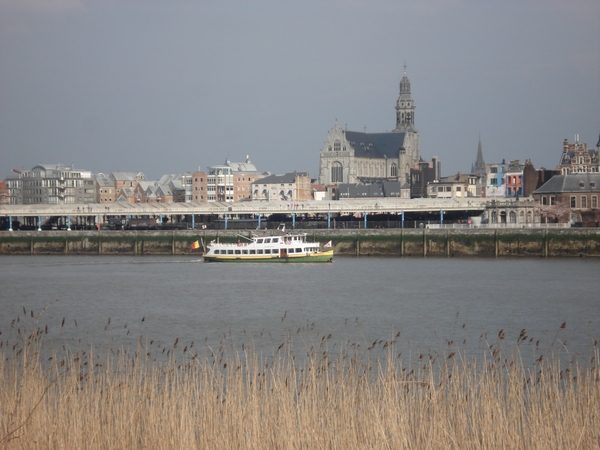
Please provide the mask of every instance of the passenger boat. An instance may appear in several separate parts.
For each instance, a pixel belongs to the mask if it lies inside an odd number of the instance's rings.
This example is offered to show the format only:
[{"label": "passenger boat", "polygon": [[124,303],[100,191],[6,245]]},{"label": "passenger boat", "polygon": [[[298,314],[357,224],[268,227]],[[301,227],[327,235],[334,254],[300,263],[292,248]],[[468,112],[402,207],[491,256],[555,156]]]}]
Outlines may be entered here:
[{"label": "passenger boat", "polygon": [[254,235],[251,239],[244,236],[239,236],[245,240],[239,239],[237,243],[222,243],[212,240],[204,250],[203,257],[205,261],[212,262],[333,262],[333,249],[331,249],[331,241],[324,245],[323,250],[319,242],[308,242],[306,233],[299,234],[288,234],[271,236],[263,235]]}]

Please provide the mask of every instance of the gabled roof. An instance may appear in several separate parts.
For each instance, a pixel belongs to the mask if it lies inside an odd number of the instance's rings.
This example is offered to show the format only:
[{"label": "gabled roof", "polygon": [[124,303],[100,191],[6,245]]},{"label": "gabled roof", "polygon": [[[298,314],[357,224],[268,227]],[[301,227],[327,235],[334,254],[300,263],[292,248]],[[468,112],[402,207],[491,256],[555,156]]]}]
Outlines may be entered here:
[{"label": "gabled roof", "polygon": [[600,192],[600,173],[572,173],[574,174],[561,175],[557,175],[553,177],[547,182],[533,192],[533,194],[560,193],[591,192]]},{"label": "gabled roof", "polygon": [[134,181],[137,179],[145,180],[146,179],[145,175],[141,172],[112,172],[111,177],[116,180],[119,181]]},{"label": "gabled roof", "polygon": [[371,133],[366,133],[351,131],[345,131],[345,137],[354,150],[355,157],[360,157],[383,158],[387,156],[389,158],[398,158],[400,152],[400,148],[404,146],[405,132]]}]

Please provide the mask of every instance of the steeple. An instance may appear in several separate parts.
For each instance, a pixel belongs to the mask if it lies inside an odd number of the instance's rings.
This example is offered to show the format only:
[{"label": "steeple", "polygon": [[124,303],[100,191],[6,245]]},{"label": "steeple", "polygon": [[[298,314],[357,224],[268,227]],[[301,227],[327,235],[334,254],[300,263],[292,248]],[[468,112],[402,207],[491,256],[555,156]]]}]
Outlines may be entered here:
[{"label": "steeple", "polygon": [[478,145],[477,156],[474,166],[472,168],[472,173],[474,174],[478,174],[482,175],[486,173],[486,166],[485,162],[483,158],[481,141],[481,137],[479,137],[479,141]]},{"label": "steeple", "polygon": [[407,76],[406,68],[406,64],[405,62],[403,77],[400,82],[400,94],[396,106],[397,118],[395,131],[409,131],[416,132],[414,125],[414,111],[415,109],[414,102],[411,96],[410,89],[410,82]]}]

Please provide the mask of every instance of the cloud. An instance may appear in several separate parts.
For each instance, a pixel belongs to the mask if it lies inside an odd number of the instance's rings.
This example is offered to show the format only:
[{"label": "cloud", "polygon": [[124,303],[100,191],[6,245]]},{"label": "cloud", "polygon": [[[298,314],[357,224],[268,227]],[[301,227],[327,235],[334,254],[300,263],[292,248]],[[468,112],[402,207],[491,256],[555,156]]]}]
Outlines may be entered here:
[{"label": "cloud", "polygon": [[79,0],[0,0],[0,6],[4,9],[19,11],[17,10],[39,13],[52,12],[81,11],[85,9],[83,3]]}]

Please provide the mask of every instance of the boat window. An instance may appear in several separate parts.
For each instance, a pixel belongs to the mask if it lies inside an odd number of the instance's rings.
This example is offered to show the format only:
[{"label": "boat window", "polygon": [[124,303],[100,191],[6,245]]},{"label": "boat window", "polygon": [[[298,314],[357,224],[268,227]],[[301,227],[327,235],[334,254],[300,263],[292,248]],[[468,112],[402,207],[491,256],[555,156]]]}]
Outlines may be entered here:
[{"label": "boat window", "polygon": [[235,250],[235,254],[237,255],[241,254],[241,250]]},{"label": "boat window", "polygon": [[278,243],[279,241],[280,240],[276,237],[274,238],[272,238],[272,242],[274,243]]},{"label": "boat window", "polygon": [[302,249],[300,248],[296,248],[296,253],[302,253]]},{"label": "boat window", "polygon": [[256,250],[252,249],[248,252],[251,254],[256,254]]},{"label": "boat window", "polygon": [[270,243],[271,241],[271,239],[269,238],[265,238],[264,241],[264,243]]},{"label": "boat window", "polygon": [[242,254],[247,255],[248,254],[248,250],[244,249],[243,251],[242,249]]},{"label": "boat window", "polygon": [[260,244],[263,243],[263,239],[261,238],[259,239],[257,239],[256,242]]},{"label": "boat window", "polygon": [[272,249],[272,253],[273,255],[277,255],[279,254],[279,250],[277,249]]},{"label": "boat window", "polygon": [[264,252],[266,254],[270,254],[271,252],[271,250],[269,249],[265,249]]},{"label": "boat window", "polygon": [[289,248],[288,251],[288,253],[294,253],[294,248]]},{"label": "boat window", "polygon": [[233,250],[229,250],[228,249],[227,254],[233,254]]},{"label": "boat window", "polygon": [[220,254],[220,251],[218,250],[214,250],[214,254]]},{"label": "boat window", "polygon": [[257,254],[263,254],[263,250],[262,249],[258,249],[257,252]]}]

